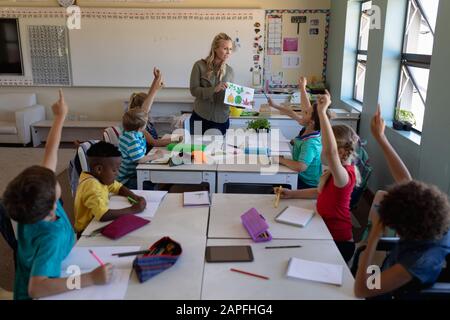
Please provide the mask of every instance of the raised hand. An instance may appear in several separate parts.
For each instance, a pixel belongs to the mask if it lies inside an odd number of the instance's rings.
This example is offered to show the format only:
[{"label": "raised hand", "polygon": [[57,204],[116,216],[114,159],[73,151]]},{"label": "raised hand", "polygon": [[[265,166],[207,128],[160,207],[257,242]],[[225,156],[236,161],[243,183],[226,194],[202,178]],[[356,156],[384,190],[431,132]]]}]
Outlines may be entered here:
[{"label": "raised hand", "polygon": [[299,78],[298,83],[300,89],[306,89],[307,83],[307,78],[302,76],[302,77]]},{"label": "raised hand", "polygon": [[161,89],[164,85],[164,83],[162,79],[162,75],[161,71],[157,68],[155,67],[153,70],[154,79],[151,86],[151,89],[156,90],[157,90]]},{"label": "raised hand", "polygon": [[59,89],[59,98],[52,106],[52,112],[55,117],[60,117],[65,118],[68,112],[68,107],[64,99],[63,90],[61,89]]},{"label": "raised hand", "polygon": [[371,121],[371,131],[374,138],[378,140],[384,137],[385,128],[385,124],[384,120],[381,115],[381,107],[378,103],[377,110]]},{"label": "raised hand", "polygon": [[325,89],[325,94],[323,95],[318,96],[317,105],[318,111],[326,112],[326,110],[330,107],[331,103],[331,96],[327,89],[326,91]]}]

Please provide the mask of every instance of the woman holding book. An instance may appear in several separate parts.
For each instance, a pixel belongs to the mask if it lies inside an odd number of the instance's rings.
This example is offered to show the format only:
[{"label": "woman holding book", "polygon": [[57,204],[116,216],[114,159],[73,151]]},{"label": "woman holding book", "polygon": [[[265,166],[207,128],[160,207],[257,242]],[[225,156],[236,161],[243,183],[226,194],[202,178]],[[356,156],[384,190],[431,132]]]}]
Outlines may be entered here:
[{"label": "woman holding book", "polygon": [[193,114],[190,119],[190,130],[191,134],[203,135],[208,129],[215,129],[219,131],[224,135],[229,127],[229,115],[230,111],[229,106],[224,103],[225,91],[227,87],[227,82],[233,82],[234,74],[233,70],[227,63],[233,49],[233,43],[231,38],[225,33],[219,33],[213,40],[208,58],[197,61],[194,65],[191,73],[190,82],[190,92],[195,98]]}]

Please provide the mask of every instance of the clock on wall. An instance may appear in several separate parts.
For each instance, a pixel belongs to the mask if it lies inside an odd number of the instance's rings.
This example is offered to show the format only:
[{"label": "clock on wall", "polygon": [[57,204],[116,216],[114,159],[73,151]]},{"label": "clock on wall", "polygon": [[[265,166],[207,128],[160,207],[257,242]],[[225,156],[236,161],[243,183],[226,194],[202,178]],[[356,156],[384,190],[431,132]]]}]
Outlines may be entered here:
[{"label": "clock on wall", "polygon": [[75,0],[58,0],[59,5],[63,7],[67,7],[66,8],[74,4],[75,2]]}]

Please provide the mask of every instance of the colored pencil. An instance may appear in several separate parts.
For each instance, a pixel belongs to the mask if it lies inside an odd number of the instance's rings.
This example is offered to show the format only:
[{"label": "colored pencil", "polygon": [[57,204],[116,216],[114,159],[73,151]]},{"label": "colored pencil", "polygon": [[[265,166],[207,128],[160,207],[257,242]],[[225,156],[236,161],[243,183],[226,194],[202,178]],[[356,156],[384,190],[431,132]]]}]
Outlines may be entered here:
[{"label": "colored pencil", "polygon": [[251,276],[259,278],[266,280],[269,280],[269,278],[265,276],[255,274],[240,270],[239,270],[232,268],[231,267],[230,271],[236,272]]},{"label": "colored pencil", "polygon": [[277,208],[278,208],[279,203],[282,191],[282,186],[280,186],[277,193],[275,202],[274,207]]},{"label": "colored pencil", "polygon": [[137,204],[138,202],[130,196],[127,197],[128,201],[132,204]]},{"label": "colored pencil", "polygon": [[300,248],[303,246],[297,245],[293,246],[266,246],[265,249],[277,249],[292,248]]},{"label": "colored pencil", "polygon": [[98,261],[101,266],[104,266],[105,265],[103,261],[95,254],[93,250],[89,249],[89,253]]}]

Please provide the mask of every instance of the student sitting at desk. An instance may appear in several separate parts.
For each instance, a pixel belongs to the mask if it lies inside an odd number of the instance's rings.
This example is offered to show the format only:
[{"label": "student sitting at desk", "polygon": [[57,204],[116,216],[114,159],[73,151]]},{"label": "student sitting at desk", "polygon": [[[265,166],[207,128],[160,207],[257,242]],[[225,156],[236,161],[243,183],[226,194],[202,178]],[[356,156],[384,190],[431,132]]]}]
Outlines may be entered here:
[{"label": "student sitting at desk", "polygon": [[299,136],[293,140],[293,149],[292,160],[286,159],[281,155],[278,159],[279,163],[293,170],[299,172],[298,179],[298,190],[305,189],[315,188],[319,185],[319,180],[322,174],[322,168],[321,157],[322,147],[319,115],[317,109],[317,104],[311,105],[306,90],[307,81],[305,77],[299,78],[299,85],[302,103],[302,109],[300,115],[289,108],[277,105],[269,97],[269,105],[296,120],[303,128]]},{"label": "student sitting at desk", "polygon": [[[26,169],[9,183],[4,194],[4,204],[8,214],[12,219],[18,222],[18,243],[14,290],[14,299],[25,300],[44,297],[61,293],[68,291],[67,279],[61,278],[61,263],[67,257],[75,243],[75,238],[72,226],[59,200],[61,196],[61,188],[56,178],[55,173],[57,162],[57,155],[63,124],[68,111],[61,89],[59,99],[52,107],[54,121],[49,133],[45,149],[44,159],[41,166],[33,166]],[[112,267],[109,263],[81,276],[81,287],[109,283],[112,273]]]},{"label": "student sitting at desk", "polygon": [[137,189],[137,175],[136,168],[138,163],[145,163],[160,157],[161,152],[158,150],[152,155],[150,154],[146,155],[147,151],[146,140],[143,133],[145,130],[148,119],[147,114],[140,109],[133,109],[126,112],[122,117],[123,132],[119,139],[119,149],[122,156],[122,160],[119,171],[118,181],[124,184],[129,189]]},{"label": "student sitting at desk", "polygon": [[168,138],[164,139],[159,139],[158,134],[153,124],[150,120],[150,114],[152,105],[157,92],[163,87],[162,75],[159,69],[154,68],[153,73],[154,79],[151,85],[147,94],[143,92],[137,93],[133,93],[130,98],[128,109],[129,110],[140,108],[143,112],[147,114],[149,120],[147,122],[146,126],[146,130],[143,132],[145,136],[147,143],[147,149],[149,150],[153,147],[164,147],[171,143],[171,139]]},{"label": "student sitting at desk", "polygon": [[[136,195],[116,180],[121,161],[121,154],[115,145],[101,141],[91,146],[87,153],[90,171],[81,173],[75,199],[75,230],[80,234],[87,226],[93,218],[99,221],[106,221],[113,220],[124,214],[133,214],[142,212],[146,206],[146,202],[144,198]],[[109,209],[109,193],[131,198],[134,202],[130,207],[121,209]]]},{"label": "student sitting at desk", "polygon": [[[432,286],[438,278],[445,263],[446,257],[450,252],[450,207],[447,196],[437,188],[418,181],[413,181],[409,171],[391,145],[384,134],[385,126],[379,107],[371,125],[372,133],[382,150],[396,184],[385,194],[378,207],[374,206],[371,211],[372,215],[372,228],[368,240],[367,247],[360,257],[354,288],[356,297],[366,298],[384,295],[389,299],[393,297],[413,297],[418,291]],[[373,256],[385,227],[393,228],[400,237],[400,241],[383,263],[379,289],[368,289],[367,284],[368,274],[367,269],[372,263]]]},{"label": "student sitting at desk", "polygon": [[283,189],[281,195],[284,198],[302,198],[313,199],[317,198],[317,213],[321,215],[325,222],[338,248],[347,263],[353,255],[355,248],[355,244],[353,240],[350,207],[351,194],[358,179],[356,169],[351,163],[352,158],[358,139],[358,137],[351,127],[345,125],[331,126],[330,121],[327,115],[327,110],[331,104],[331,98],[327,90],[326,95],[319,96],[317,108],[319,116],[322,132],[323,157],[327,162],[330,169],[321,178],[318,188],[291,191]]}]

